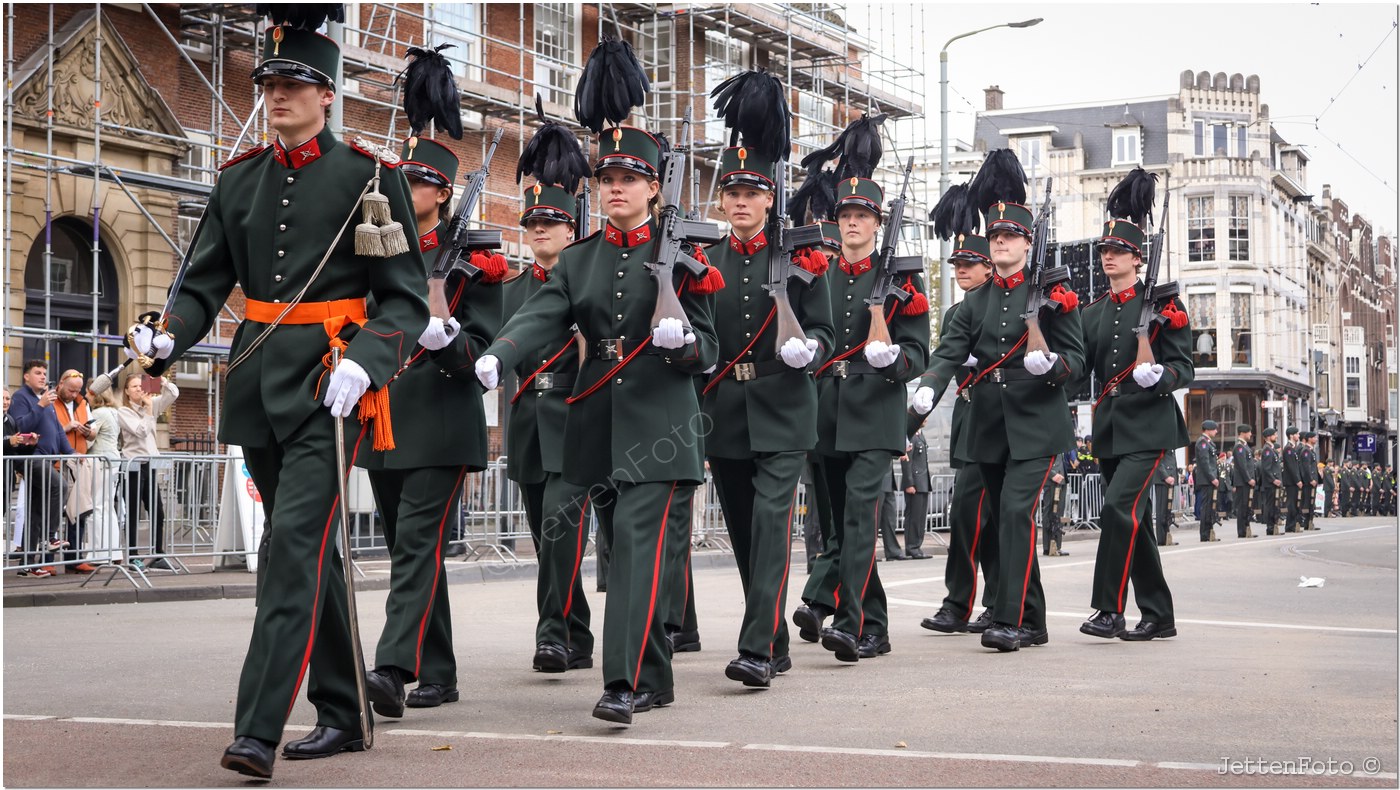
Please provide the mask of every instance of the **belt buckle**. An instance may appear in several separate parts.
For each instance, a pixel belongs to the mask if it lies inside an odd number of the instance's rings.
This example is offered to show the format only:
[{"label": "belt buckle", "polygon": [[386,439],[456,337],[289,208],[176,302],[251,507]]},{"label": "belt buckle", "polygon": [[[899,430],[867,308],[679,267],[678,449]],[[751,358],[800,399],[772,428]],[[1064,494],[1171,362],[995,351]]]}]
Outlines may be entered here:
[{"label": "belt buckle", "polygon": [[734,366],[734,377],[739,381],[747,381],[756,378],[756,372],[754,363],[739,363]]},{"label": "belt buckle", "polygon": [[1109,393],[1109,397],[1119,397],[1122,393],[1120,385],[1116,384],[1110,388]]},{"label": "belt buckle", "polygon": [[845,360],[841,360],[833,363],[833,375],[837,376],[843,379],[848,378],[850,361]]},{"label": "belt buckle", "polygon": [[599,355],[602,360],[616,360],[620,359],[622,355],[622,351],[621,346],[623,342],[619,339],[604,339],[600,341],[600,353]]},{"label": "belt buckle", "polygon": [[553,373],[546,372],[537,374],[534,384],[534,389],[539,390],[548,390],[553,388],[554,380]]},{"label": "belt buckle", "polygon": [[999,383],[1003,381],[1004,377],[1002,369],[999,367],[992,370],[992,380]]},{"label": "belt buckle", "polygon": [[971,398],[971,389],[970,387],[964,388],[958,391],[957,395],[966,402],[970,402]]}]

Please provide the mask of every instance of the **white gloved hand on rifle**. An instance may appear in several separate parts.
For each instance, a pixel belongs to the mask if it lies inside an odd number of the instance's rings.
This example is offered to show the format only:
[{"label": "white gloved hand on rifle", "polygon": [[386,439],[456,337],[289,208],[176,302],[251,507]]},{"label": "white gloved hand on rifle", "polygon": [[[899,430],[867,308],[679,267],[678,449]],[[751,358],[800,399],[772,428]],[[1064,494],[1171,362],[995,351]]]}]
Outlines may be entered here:
[{"label": "white gloved hand on rifle", "polygon": [[1133,377],[1137,384],[1144,389],[1150,389],[1158,383],[1163,375],[1164,370],[1163,365],[1142,363],[1136,366],[1133,371]]},{"label": "white gloved hand on rifle", "polygon": [[658,326],[653,329],[652,334],[653,343],[658,347],[668,349],[676,349],[695,342],[695,337],[693,333],[686,332],[682,323],[679,319],[667,317],[660,319]]},{"label": "white gloved hand on rifle", "polygon": [[867,343],[864,349],[864,354],[869,364],[877,370],[890,366],[897,360],[901,350],[897,344],[886,344],[881,341],[873,341]]},{"label": "white gloved hand on rifle", "polygon": [[1039,376],[1048,373],[1054,366],[1058,359],[1058,354],[1051,352],[1043,352],[1036,350],[1026,354],[1024,360],[1025,369],[1035,375]]},{"label": "white gloved hand on rifle", "polygon": [[786,364],[796,369],[804,369],[815,357],[818,344],[816,340],[810,339],[803,341],[795,337],[790,337],[779,350],[779,355]]},{"label": "white gloved hand on rifle", "polygon": [[450,317],[446,322],[433,315],[419,339],[419,344],[429,351],[435,351],[440,350],[450,344],[460,330],[460,325],[455,317]]}]

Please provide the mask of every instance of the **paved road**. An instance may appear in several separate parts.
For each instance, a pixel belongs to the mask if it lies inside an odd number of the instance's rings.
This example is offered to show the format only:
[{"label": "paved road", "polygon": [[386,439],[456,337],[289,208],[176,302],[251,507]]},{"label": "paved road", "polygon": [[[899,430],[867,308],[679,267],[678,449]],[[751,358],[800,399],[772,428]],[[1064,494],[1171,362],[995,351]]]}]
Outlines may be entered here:
[{"label": "paved road", "polygon": [[[695,576],[704,651],[676,657],[677,704],[641,715],[630,729],[605,724],[588,715],[602,688],[597,669],[547,677],[528,669],[533,645],[532,580],[452,586],[463,701],[380,723],[373,751],[306,763],[278,760],[274,784],[300,786],[625,785],[802,785],[1395,786],[1397,766],[1397,529],[1393,519],[1322,520],[1322,532],[1205,544],[1187,542],[1162,552],[1177,604],[1179,639],[1146,643],[1097,640],[1076,631],[1087,610],[1095,542],[1072,542],[1072,557],[1040,558],[1050,611],[1050,645],[1004,655],[984,650],[971,635],[936,635],[917,626],[943,596],[942,559],[879,565],[891,599],[893,654],[844,666],[816,645],[795,644],[793,671],[765,691],[746,690],[723,677],[742,611],[736,572],[726,567],[700,569]],[[4,778],[6,786],[223,786],[244,784],[216,763],[232,734],[233,693],[254,610],[250,599],[5,610],[4,615]],[[384,592],[364,592],[360,607],[365,640],[372,644],[383,621]],[[1294,775],[1258,774],[1244,759],[1295,760]],[[288,735],[296,738],[313,724],[313,710],[302,701],[292,715]],[[1300,576],[1325,577],[1323,588],[1298,588]],[[1233,773],[1220,773],[1226,758],[1236,760]]]}]

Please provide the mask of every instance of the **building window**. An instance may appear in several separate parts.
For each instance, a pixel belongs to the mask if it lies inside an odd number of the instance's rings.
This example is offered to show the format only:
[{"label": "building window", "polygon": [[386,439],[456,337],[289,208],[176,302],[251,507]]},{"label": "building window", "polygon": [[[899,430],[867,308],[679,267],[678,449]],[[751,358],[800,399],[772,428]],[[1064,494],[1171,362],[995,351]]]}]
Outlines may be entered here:
[{"label": "building window", "polygon": [[1346,408],[1356,409],[1361,407],[1360,390],[1361,386],[1359,377],[1348,376],[1346,379]]},{"label": "building window", "polygon": [[425,38],[434,45],[450,43],[456,46],[442,51],[451,64],[455,74],[464,79],[480,81],[479,63],[481,63],[478,34],[479,28],[479,5],[474,3],[431,3],[429,7],[429,30]]},{"label": "building window", "polygon": [[1243,195],[1231,195],[1228,199],[1229,211],[1227,244],[1229,261],[1247,261],[1249,257],[1250,213],[1250,197]]},{"label": "building window", "polygon": [[[1246,156],[1246,148],[1247,126],[1221,122],[1208,122],[1204,120],[1194,120],[1193,128],[1194,155],[1199,156],[1227,156],[1242,157]],[[1233,126],[1234,134],[1230,134]]]},{"label": "building window", "polygon": [[1141,164],[1140,147],[1140,141],[1141,129],[1137,127],[1130,127],[1113,130],[1113,166]]},{"label": "building window", "polygon": [[1231,323],[1230,327],[1232,342],[1233,366],[1253,367],[1252,356],[1252,294],[1231,294]]},{"label": "building window", "polygon": [[1212,196],[1188,197],[1188,260],[1192,262],[1215,260],[1215,222]]},{"label": "building window", "polygon": [[1247,157],[1247,142],[1246,140],[1247,130],[1246,126],[1241,125],[1236,127],[1236,156],[1242,158]]},{"label": "building window", "polygon": [[534,7],[535,83],[547,101],[567,106],[572,102],[578,54],[577,39],[577,20],[578,6],[567,3],[535,3]]},{"label": "building window", "polygon": [[1198,367],[1217,367],[1217,344],[1214,294],[1188,294],[1188,310],[1192,331],[1194,364]]},{"label": "building window", "polygon": [[1043,140],[1039,138],[1023,139],[1018,141],[1018,157],[1028,177],[1037,178],[1040,174],[1043,155]]},{"label": "building window", "polygon": [[828,134],[834,129],[834,101],[814,92],[799,91],[797,106],[797,138],[816,139],[823,135]]},{"label": "building window", "polygon": [[672,34],[674,23],[670,18],[643,23],[639,28],[634,41],[634,50],[640,62],[651,77],[654,89],[659,86],[669,87],[672,80]]},{"label": "building window", "polygon": [[1228,156],[1228,130],[1226,125],[1222,124],[1212,124],[1212,151],[1214,156]]},{"label": "building window", "polygon": [[1195,120],[1193,126],[1194,152],[1196,156],[1205,156],[1205,122],[1201,120]]}]

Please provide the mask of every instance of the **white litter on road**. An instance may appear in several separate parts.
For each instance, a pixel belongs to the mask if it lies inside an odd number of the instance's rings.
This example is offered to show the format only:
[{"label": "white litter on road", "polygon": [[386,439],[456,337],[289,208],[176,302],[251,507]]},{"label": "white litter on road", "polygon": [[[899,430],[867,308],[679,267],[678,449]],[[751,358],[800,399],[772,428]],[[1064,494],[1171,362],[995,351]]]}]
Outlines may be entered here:
[{"label": "white litter on road", "polygon": [[1300,582],[1298,586],[1301,588],[1312,587],[1320,588],[1324,586],[1325,582],[1325,578],[1321,577],[1312,577],[1300,576]]}]

